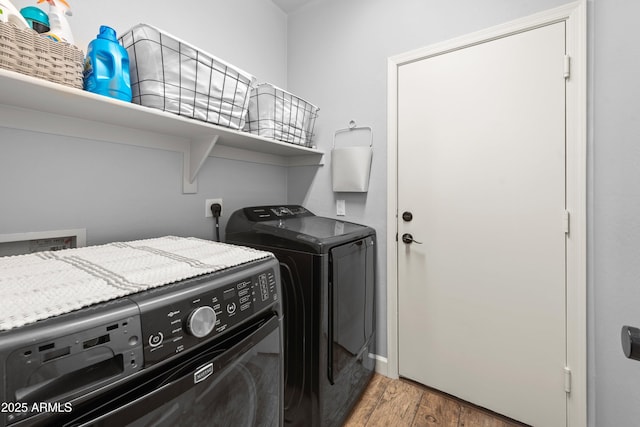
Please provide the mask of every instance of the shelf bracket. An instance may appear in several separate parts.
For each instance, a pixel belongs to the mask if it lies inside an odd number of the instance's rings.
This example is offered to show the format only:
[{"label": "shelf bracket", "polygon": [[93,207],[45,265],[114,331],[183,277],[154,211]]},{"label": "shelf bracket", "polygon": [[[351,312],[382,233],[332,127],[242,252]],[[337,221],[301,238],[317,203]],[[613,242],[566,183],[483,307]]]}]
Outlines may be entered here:
[{"label": "shelf bracket", "polygon": [[197,176],[201,168],[218,140],[219,136],[216,135],[211,138],[195,138],[191,140],[187,147],[183,157],[183,194],[190,194],[197,193]]}]

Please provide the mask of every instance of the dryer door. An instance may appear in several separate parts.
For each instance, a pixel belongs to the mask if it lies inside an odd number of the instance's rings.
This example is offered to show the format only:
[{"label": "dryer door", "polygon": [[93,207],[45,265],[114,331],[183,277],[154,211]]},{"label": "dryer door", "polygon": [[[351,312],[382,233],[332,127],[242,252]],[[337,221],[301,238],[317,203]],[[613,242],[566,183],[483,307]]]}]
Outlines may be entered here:
[{"label": "dryer door", "polygon": [[369,358],[369,352],[374,330],[374,290],[375,252],[374,239],[372,236],[333,248],[330,252],[329,281],[328,299],[329,297],[328,378],[331,384],[337,382],[341,372],[356,363]]}]

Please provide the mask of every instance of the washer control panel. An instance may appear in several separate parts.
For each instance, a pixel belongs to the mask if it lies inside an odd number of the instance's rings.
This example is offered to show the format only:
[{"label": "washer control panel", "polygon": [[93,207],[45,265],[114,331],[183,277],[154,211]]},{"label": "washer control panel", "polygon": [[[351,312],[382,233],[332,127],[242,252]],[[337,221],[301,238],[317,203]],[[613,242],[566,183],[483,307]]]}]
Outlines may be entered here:
[{"label": "washer control panel", "polygon": [[279,301],[275,271],[271,268],[225,285],[215,284],[215,278],[208,283],[200,281],[191,286],[187,283],[179,285],[180,289],[165,295],[157,296],[150,301],[140,301],[145,367],[177,355],[203,341],[222,335],[255,314],[269,307]]},{"label": "washer control panel", "polygon": [[302,206],[294,205],[276,205],[272,206],[261,206],[244,208],[244,212],[248,219],[253,222],[269,221],[271,220],[295,218],[310,216],[315,216],[309,211]]}]

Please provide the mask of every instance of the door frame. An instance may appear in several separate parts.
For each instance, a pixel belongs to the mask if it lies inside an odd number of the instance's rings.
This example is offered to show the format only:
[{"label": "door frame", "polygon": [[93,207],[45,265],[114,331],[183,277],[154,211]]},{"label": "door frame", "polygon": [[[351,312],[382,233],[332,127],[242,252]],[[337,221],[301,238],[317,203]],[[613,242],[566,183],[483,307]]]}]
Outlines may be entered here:
[{"label": "door frame", "polygon": [[570,75],[566,82],[566,202],[570,217],[570,230],[566,243],[566,260],[567,366],[570,370],[570,394],[567,400],[567,426],[573,427],[584,426],[587,422],[587,243],[586,235],[587,181],[587,0],[580,0],[562,6],[447,41],[394,56],[388,59],[387,134],[387,185],[388,191],[387,216],[387,365],[379,367],[379,371],[392,378],[398,378],[398,243],[397,239],[398,225],[397,201],[398,171],[398,119],[398,69],[402,65],[439,55],[558,22],[566,22],[566,51],[570,58]]}]

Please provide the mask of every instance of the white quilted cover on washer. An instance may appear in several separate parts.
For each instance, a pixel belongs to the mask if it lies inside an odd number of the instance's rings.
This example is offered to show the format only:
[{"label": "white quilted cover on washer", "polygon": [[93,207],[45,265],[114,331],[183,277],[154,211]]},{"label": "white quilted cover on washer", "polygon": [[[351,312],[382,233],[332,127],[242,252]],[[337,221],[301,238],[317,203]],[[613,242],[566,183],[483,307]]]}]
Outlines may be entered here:
[{"label": "white quilted cover on washer", "polygon": [[268,257],[270,253],[244,247],[199,239],[169,236],[158,238],[116,243],[59,251],[50,251],[16,256],[0,257],[0,330],[6,330],[65,313],[93,304],[106,301],[152,288],[236,266],[256,260]]}]

